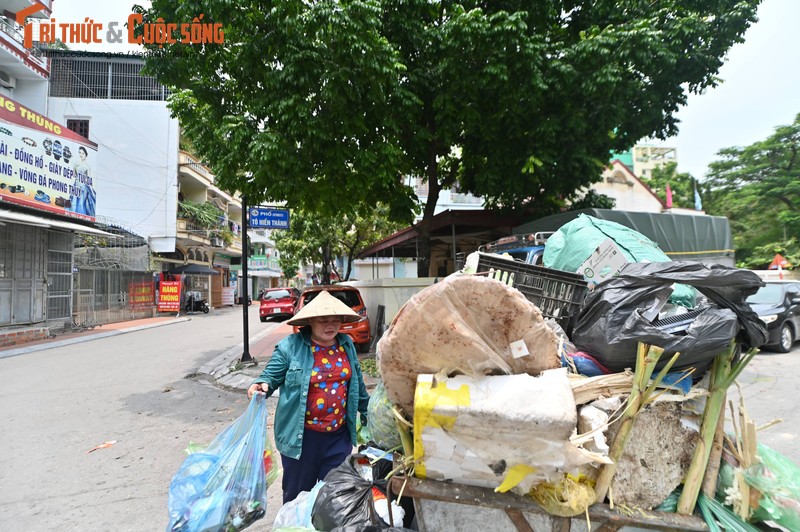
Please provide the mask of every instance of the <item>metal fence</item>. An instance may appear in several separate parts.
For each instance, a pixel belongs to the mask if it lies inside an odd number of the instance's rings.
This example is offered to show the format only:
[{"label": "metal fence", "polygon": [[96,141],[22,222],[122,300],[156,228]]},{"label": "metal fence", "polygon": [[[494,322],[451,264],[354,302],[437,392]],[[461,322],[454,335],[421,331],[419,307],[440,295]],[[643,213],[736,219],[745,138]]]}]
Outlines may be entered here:
[{"label": "metal fence", "polygon": [[155,290],[152,272],[140,272],[120,270],[97,270],[81,268],[77,274],[72,292],[73,300],[73,323],[79,326],[90,326],[155,316]]}]

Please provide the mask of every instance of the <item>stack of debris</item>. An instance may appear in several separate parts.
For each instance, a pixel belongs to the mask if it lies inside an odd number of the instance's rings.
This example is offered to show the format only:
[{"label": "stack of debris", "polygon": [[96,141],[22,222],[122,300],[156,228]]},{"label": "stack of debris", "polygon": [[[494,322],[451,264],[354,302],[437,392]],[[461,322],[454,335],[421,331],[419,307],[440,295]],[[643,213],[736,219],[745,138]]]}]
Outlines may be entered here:
[{"label": "stack of debris", "polygon": [[[562,516],[589,515],[596,504],[648,511],[667,508],[664,502],[677,498],[671,510],[690,516],[697,508],[747,529],[747,522],[760,519],[756,504],[743,510],[740,493],[756,490],[753,467],[768,467],[741,434],[725,436],[723,425],[727,389],[766,339],[764,327],[744,300],[763,284],[754,273],[733,268],[670,261],[628,264],[589,292],[582,276],[482,254],[466,262],[477,266],[473,273],[460,272],[416,294],[398,314],[377,347],[383,384],[379,396],[383,409],[370,411],[370,425],[385,428],[397,420],[397,434],[382,439],[402,442],[406,473],[447,486],[478,486],[533,499],[549,514]],[[719,502],[714,500],[721,462],[728,479]],[[785,519],[800,519],[800,514],[785,500],[779,505]],[[759,491],[766,505],[775,507],[775,495]],[[675,284],[683,284],[679,300],[671,300]],[[686,292],[696,294],[687,309]]]}]

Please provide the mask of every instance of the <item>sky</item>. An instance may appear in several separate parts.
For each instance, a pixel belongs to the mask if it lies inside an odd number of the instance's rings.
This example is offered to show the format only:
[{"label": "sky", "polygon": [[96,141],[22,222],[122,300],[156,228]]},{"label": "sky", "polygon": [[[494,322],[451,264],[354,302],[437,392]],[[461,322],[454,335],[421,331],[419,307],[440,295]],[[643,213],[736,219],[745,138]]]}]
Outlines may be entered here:
[{"label": "sky", "polygon": [[[734,45],[718,75],[724,82],[700,95],[689,95],[687,105],[679,111],[679,134],[662,144],[677,148],[678,170],[702,179],[710,162],[716,160],[716,153],[721,149],[734,146],[745,146],[766,138],[779,126],[791,124],[800,110],[800,61],[797,35],[800,31],[800,0],[764,0],[758,10],[759,21],[747,30],[744,43]],[[53,0],[53,16],[60,22],[83,22],[87,16],[107,27],[110,22],[126,23],[133,2],[123,0]],[[120,44],[100,44],[91,46],[70,45],[74,49],[127,52],[137,50],[136,45]],[[150,1],[142,0],[138,4],[149,6]]]}]

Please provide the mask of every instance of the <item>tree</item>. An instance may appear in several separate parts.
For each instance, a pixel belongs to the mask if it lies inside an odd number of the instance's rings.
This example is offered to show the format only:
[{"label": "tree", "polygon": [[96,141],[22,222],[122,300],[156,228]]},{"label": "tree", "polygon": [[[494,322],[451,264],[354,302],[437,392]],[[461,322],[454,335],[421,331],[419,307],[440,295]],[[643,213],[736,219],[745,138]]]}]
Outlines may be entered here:
[{"label": "tree", "polygon": [[[331,272],[335,272],[342,280],[349,280],[352,270],[352,262],[360,252],[372,244],[390,235],[400,228],[400,224],[391,221],[388,217],[388,208],[378,204],[368,215],[342,215],[326,216],[298,210],[292,211],[290,229],[276,233],[275,245],[281,254],[281,260],[286,260],[288,265],[309,262],[322,265],[322,284],[330,284]],[[345,256],[346,263],[344,275],[340,275],[335,266],[335,258]]]},{"label": "tree", "polygon": [[730,219],[737,251],[737,262],[744,267],[765,267],[776,253],[794,257],[800,255],[797,238],[800,233],[800,113],[791,125],[778,127],[772,135],[747,147],[732,147],[718,151],[719,160],[711,163],[704,185],[704,205],[709,212],[724,215]]},{"label": "tree", "polygon": [[651,178],[640,177],[641,181],[654,191],[661,201],[666,203],[666,187],[669,183],[672,195],[673,206],[688,209],[694,209],[695,204],[694,201],[695,179],[691,174],[677,171],[677,162],[671,162],[662,167],[657,167],[653,169]]},{"label": "tree", "polygon": [[599,194],[594,189],[590,189],[580,197],[570,203],[569,207],[569,211],[595,208],[600,209],[613,209],[616,205],[616,200],[604,194]]},{"label": "tree", "polygon": [[677,132],[675,111],[686,102],[686,91],[698,92],[717,83],[715,76],[727,52],[754,20],[759,0],[589,0],[537,2],[502,1],[344,0],[257,2],[250,0],[154,0],[143,21],[186,21],[202,10],[206,19],[223,24],[225,44],[148,46],[147,68],[175,91],[170,106],[226,188],[240,190],[254,201],[285,200],[290,207],[321,213],[356,212],[379,201],[390,206],[393,219],[409,222],[415,203],[412,189],[401,182],[406,175],[425,180],[429,191],[421,223],[419,273],[427,276],[430,254],[430,226],[440,191],[457,183],[461,190],[482,196],[490,206],[544,215],[562,208],[578,191],[598,180],[611,151],[624,151],[642,137],[664,138]]}]

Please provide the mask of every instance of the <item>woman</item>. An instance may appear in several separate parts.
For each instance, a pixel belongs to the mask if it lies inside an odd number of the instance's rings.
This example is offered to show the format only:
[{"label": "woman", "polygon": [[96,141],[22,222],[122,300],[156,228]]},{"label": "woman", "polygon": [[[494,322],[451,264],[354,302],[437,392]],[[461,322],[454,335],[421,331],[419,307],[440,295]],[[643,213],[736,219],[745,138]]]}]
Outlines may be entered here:
[{"label": "woman", "polygon": [[265,393],[269,396],[282,387],[274,419],[275,443],[281,456],[283,471],[282,487],[284,504],[295,499],[300,492],[309,490],[331,470],[343,463],[356,443],[356,416],[360,412],[362,425],[366,423],[366,410],[369,401],[354,345],[349,336],[339,333],[342,323],[359,321],[360,316],[326,291],[322,291],[287,323],[301,327],[299,332],[291,335],[279,342],[270,360],[262,373],[247,390],[251,399],[254,393]]},{"label": "woman", "polygon": [[77,213],[95,216],[96,194],[91,184],[92,176],[91,168],[87,161],[88,153],[86,147],[80,146],[78,150],[79,154],[79,160],[74,162],[73,169],[74,173],[73,192],[70,197],[71,205],[71,210]]}]

